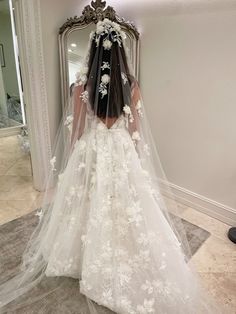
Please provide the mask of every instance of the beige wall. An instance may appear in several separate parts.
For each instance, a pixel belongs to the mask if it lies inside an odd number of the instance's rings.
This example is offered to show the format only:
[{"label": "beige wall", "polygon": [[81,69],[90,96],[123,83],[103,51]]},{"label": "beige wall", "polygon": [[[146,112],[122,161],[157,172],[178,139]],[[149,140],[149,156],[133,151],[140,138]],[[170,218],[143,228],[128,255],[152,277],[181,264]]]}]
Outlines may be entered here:
[{"label": "beige wall", "polygon": [[[153,14],[153,18],[148,12],[145,18],[142,12],[131,7],[127,10],[118,1],[110,1],[124,17],[135,20],[142,32],[141,45],[141,85],[147,110],[149,115],[153,132],[166,173],[171,182],[181,187],[223,204],[236,208],[236,95],[236,42],[234,38],[236,29],[236,11],[230,11],[219,9],[206,13],[202,10],[181,15],[179,11],[175,16],[174,11]],[[54,137],[60,114],[60,90],[57,33],[59,27],[69,16],[80,15],[82,7],[86,2],[81,2],[81,7],[76,0],[61,1],[51,1],[41,0],[44,52],[51,127],[51,136]]]}]

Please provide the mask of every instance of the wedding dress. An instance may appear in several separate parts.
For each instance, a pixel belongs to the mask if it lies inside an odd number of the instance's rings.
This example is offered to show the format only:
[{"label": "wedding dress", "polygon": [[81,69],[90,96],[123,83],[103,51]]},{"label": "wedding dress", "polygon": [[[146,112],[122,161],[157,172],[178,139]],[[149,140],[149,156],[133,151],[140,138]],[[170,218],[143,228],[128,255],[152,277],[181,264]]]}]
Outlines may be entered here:
[{"label": "wedding dress", "polygon": [[[197,314],[222,313],[220,309],[213,306],[200,285],[197,276],[187,263],[187,238],[180,220],[176,215],[170,215],[159,182],[166,182],[146,118],[145,111],[138,83],[129,74],[125,56],[122,49],[124,37],[119,25],[106,19],[98,23],[96,33],[92,34],[86,66],[81,72],[75,86],[71,103],[63,119],[54,156],[51,160],[51,173],[41,211],[39,211],[40,221],[29,242],[24,254],[20,273],[10,280],[0,286],[0,304],[3,308],[27,292],[36,287],[46,278],[55,278],[57,284],[53,285],[50,292],[40,294],[40,289],[35,291],[38,295],[31,303],[40,301],[44,308],[40,313],[54,313],[46,310],[46,302],[53,291],[59,288],[61,277],[75,278],[79,283],[79,291],[88,298],[88,310],[80,309],[66,310],[62,313],[103,313],[97,304],[120,314]],[[62,286],[65,292],[71,288],[65,282]],[[114,90],[110,84],[118,84]],[[56,187],[52,189],[53,181]]]},{"label": "wedding dress", "polygon": [[[196,294],[191,273],[186,263],[178,241],[160,209],[158,191],[153,187],[148,174],[142,167],[135,146],[125,125],[125,120],[122,115],[109,129],[99,118],[95,125],[77,141],[64,174],[61,176],[52,216],[43,246],[45,250],[45,257],[48,261],[46,276],[67,276],[80,279],[80,286],[81,292],[99,304],[104,305],[118,313],[200,313],[200,306],[196,311],[194,307]],[[87,182],[82,181],[86,176]]]}]

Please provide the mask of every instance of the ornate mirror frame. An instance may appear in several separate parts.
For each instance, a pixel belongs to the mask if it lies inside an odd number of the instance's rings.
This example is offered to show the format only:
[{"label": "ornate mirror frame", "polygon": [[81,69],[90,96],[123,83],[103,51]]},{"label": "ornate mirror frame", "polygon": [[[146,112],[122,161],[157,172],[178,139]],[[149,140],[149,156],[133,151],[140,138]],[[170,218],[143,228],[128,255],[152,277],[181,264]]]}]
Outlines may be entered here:
[{"label": "ornate mirror frame", "polygon": [[134,24],[128,21],[123,18],[119,17],[113,7],[109,6],[106,7],[106,1],[97,0],[91,2],[91,5],[87,5],[82,12],[82,15],[79,17],[75,16],[67,19],[67,21],[60,27],[59,34],[59,41],[60,63],[61,87],[63,108],[65,107],[69,98],[69,84],[68,65],[68,61],[67,40],[70,33],[76,30],[81,30],[85,28],[93,23],[95,24],[99,21],[107,18],[111,20],[120,24],[122,29],[126,32],[127,37],[129,37],[132,41],[131,53],[132,55],[134,71],[134,74],[137,79],[139,78],[139,33]]}]

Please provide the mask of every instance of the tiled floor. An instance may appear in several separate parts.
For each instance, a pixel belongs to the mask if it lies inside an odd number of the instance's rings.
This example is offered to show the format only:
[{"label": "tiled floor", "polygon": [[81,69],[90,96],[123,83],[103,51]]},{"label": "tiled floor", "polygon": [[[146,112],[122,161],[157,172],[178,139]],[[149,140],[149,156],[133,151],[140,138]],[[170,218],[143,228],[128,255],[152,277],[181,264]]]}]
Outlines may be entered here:
[{"label": "tiled floor", "polygon": [[20,147],[17,136],[13,136],[7,137],[0,138],[0,224],[4,223],[22,215],[32,210],[34,202],[39,194],[33,187],[30,156],[23,153]]},{"label": "tiled floor", "polygon": [[[191,262],[199,273],[207,289],[213,292],[219,302],[225,304],[229,310],[229,313],[236,314],[236,245],[230,242],[227,238],[227,233],[229,226],[217,220],[184,205],[179,205],[179,212],[181,217],[196,225],[197,225],[210,232],[211,236],[206,241],[194,256]],[[31,169],[29,156],[25,156],[21,151],[18,144],[17,137],[10,137],[6,138],[0,138],[0,225],[29,212],[36,207],[35,200],[40,196],[38,192],[33,189]]]},{"label": "tiled floor", "polygon": [[227,239],[227,233],[230,227],[226,224],[187,206],[180,204],[178,212],[181,217],[186,220],[210,232],[211,236],[204,243],[193,257],[190,262],[200,275],[205,286],[216,298],[220,304],[224,304],[229,311],[230,314],[236,314],[236,245]]}]

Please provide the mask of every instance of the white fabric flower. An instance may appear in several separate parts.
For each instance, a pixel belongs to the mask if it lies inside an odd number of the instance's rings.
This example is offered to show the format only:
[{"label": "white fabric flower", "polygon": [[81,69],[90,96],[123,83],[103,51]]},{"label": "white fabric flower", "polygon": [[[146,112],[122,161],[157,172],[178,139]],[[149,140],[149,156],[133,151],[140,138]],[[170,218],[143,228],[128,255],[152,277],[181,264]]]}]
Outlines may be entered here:
[{"label": "white fabric flower", "polygon": [[133,123],[134,119],[130,108],[128,105],[125,105],[123,108],[123,110],[128,117],[130,123]]},{"label": "white fabric flower", "polygon": [[123,72],[122,71],[121,75],[124,85],[128,82],[128,80],[127,75]]},{"label": "white fabric flower", "polygon": [[51,170],[53,171],[57,170],[55,168],[56,159],[56,156],[55,156],[50,160]]},{"label": "white fabric flower", "polygon": [[107,95],[107,93],[108,93],[106,89],[105,89],[101,92],[103,96]]},{"label": "white fabric flower", "polygon": [[136,109],[138,110],[141,109],[142,105],[141,106],[141,101],[139,100],[136,105]]},{"label": "white fabric flower", "polygon": [[73,119],[74,119],[72,115],[71,115],[67,116],[67,117],[64,123],[64,124],[68,129],[71,134],[72,130],[72,125]]},{"label": "white fabric flower", "polygon": [[107,39],[103,41],[103,46],[105,50],[110,50],[112,46],[112,42],[109,40]]},{"label": "white fabric flower", "polygon": [[103,65],[101,67],[102,70],[109,69],[110,69],[110,65],[109,62],[107,62],[103,61]]},{"label": "white fabric flower", "polygon": [[142,117],[143,116],[142,109],[141,111],[142,105],[140,100],[139,100],[136,105],[135,107],[137,111],[139,116]]},{"label": "white fabric flower", "polygon": [[99,87],[99,91],[102,95],[102,99],[106,94],[107,96],[107,88],[105,84],[101,83]]},{"label": "white fabric flower", "polygon": [[73,115],[68,115],[64,123],[65,127],[66,126],[72,125],[70,124],[72,123],[74,118],[73,119]]},{"label": "white fabric flower", "polygon": [[140,233],[139,238],[138,236],[137,243],[138,243],[143,246],[146,246],[153,242],[155,239],[155,234],[152,232],[148,232],[150,233],[145,234],[147,233]]},{"label": "white fabric flower", "polygon": [[88,95],[89,97],[88,91],[84,91],[83,93],[82,91],[80,98],[81,96],[82,101],[86,103],[88,100]]},{"label": "white fabric flower", "polygon": [[112,25],[115,30],[115,31],[120,32],[121,30],[121,28],[119,24],[115,22],[112,22]]},{"label": "white fabric flower", "polygon": [[107,96],[107,85],[110,81],[110,76],[108,74],[104,74],[101,78],[101,82],[99,86],[99,91],[102,95],[102,99],[106,94]]},{"label": "white fabric flower", "polygon": [[108,74],[104,74],[101,78],[101,82],[104,84],[108,84],[110,81],[110,76]]},{"label": "white fabric flower", "polygon": [[96,37],[95,42],[96,40],[96,46],[98,47],[99,46],[100,36]]},{"label": "white fabric flower", "polygon": [[112,297],[112,290],[110,289],[105,290],[102,294],[102,298],[104,301],[105,302],[109,303],[107,302],[112,302],[113,298]]},{"label": "white fabric flower", "polygon": [[148,144],[145,144],[143,148],[146,155],[149,156],[150,156],[150,148]]},{"label": "white fabric flower", "polygon": [[94,39],[95,33],[95,31],[92,31],[90,34],[90,38],[91,40]]},{"label": "white fabric flower", "polygon": [[[126,36],[124,32],[121,29],[120,25],[117,23],[113,22],[110,20],[106,18],[102,21],[99,21],[97,24],[95,36],[92,33],[91,35],[91,39],[95,39],[97,45],[98,47],[101,36],[108,34],[107,35],[111,34],[111,37],[109,41],[109,39],[105,39],[103,43],[104,48],[107,50],[111,49],[112,43],[113,42],[117,42],[121,47],[122,41],[123,40],[125,40]],[[96,35],[96,39],[95,37]]]},{"label": "white fabric flower", "polygon": [[124,31],[121,31],[120,33],[122,40],[125,40],[127,37]]},{"label": "white fabric flower", "polygon": [[151,282],[147,280],[146,279],[145,285],[144,283],[141,287],[141,289],[148,292],[148,294],[152,294],[154,290],[154,288]]},{"label": "white fabric flower", "polygon": [[102,25],[104,25],[106,27],[112,27],[113,23],[114,23],[116,22],[112,22],[110,19],[106,18],[102,21],[101,20]]},{"label": "white fabric flower", "polygon": [[155,303],[155,301],[153,297],[152,299],[148,300],[149,299],[144,299],[143,305],[138,305],[137,308],[138,313],[137,311],[137,313],[141,314],[154,313],[154,309],[153,306]]},{"label": "white fabric flower", "polygon": [[38,216],[40,221],[41,221],[42,217],[43,217],[43,213],[42,209],[39,209],[36,213],[35,215]]},{"label": "white fabric flower", "polygon": [[134,131],[132,135],[132,139],[135,141],[140,141],[141,140],[140,135],[138,131]]},{"label": "white fabric flower", "polygon": [[103,25],[97,25],[96,33],[98,34],[102,34],[103,33],[105,29]]},{"label": "white fabric flower", "polygon": [[132,114],[131,113],[131,110],[129,106],[127,104],[123,107],[123,111],[128,115]]}]

